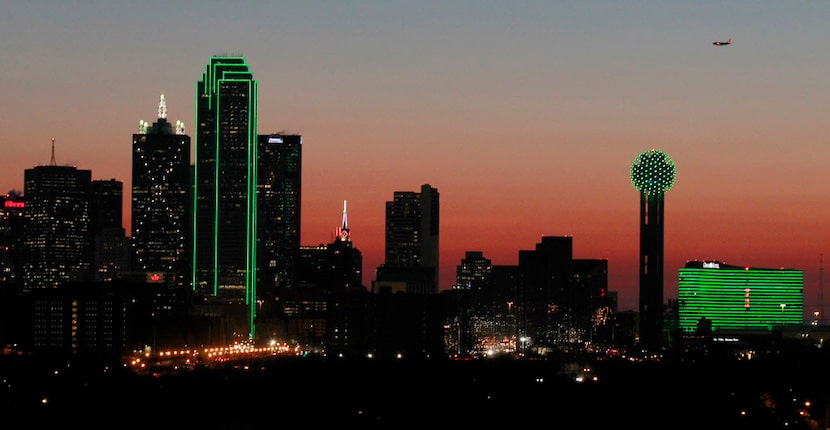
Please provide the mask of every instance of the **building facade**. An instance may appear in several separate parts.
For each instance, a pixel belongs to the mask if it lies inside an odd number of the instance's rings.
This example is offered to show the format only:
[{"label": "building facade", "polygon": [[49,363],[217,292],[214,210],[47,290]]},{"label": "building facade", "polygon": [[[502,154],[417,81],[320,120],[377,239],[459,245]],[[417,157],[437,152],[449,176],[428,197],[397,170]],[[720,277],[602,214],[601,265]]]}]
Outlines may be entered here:
[{"label": "building facade", "polygon": [[[256,309],[257,187],[258,150],[257,127],[257,83],[243,57],[216,56],[211,58],[197,84],[195,151],[195,180],[192,278],[194,290],[198,296],[210,299],[217,299],[224,305],[245,305],[245,310],[234,309],[228,320],[232,322],[229,332],[236,340],[243,337],[253,338]],[[227,338],[218,340],[223,342],[232,340]]]},{"label": "building facade", "polygon": [[92,180],[90,195],[90,227],[92,251],[92,279],[100,281],[111,281],[120,277],[122,273],[128,269],[129,261],[129,248],[122,219],[123,209],[123,182],[115,179],[107,180]]},{"label": "building facade", "polygon": [[5,195],[0,197],[0,284],[2,288],[9,289],[11,294],[17,294],[22,287],[24,254],[23,250],[24,228],[24,213],[26,206],[25,200],[19,191],[12,190]]},{"label": "building facade", "polygon": [[167,121],[167,105],[163,93],[160,98],[157,121],[151,124],[140,120],[138,133],[132,135],[131,245],[132,251],[132,271],[144,274],[147,281],[160,282],[182,286],[189,285],[190,270],[189,263],[192,200],[190,159],[191,155],[190,137],[185,134],[183,122],[177,121],[175,126]]},{"label": "building facade", "polygon": [[24,195],[26,199],[24,245],[26,257],[24,261],[23,292],[27,293],[40,288],[55,288],[69,281],[80,280],[87,276],[91,265],[90,198],[91,171],[79,169],[74,166],[57,165],[55,162],[53,138],[52,143],[52,158],[50,164],[33,167],[24,171]]},{"label": "building facade", "polygon": [[301,243],[302,153],[302,135],[277,134],[259,135],[258,196],[258,238],[259,278],[257,284],[260,298],[266,301],[272,300],[277,297],[280,291],[294,287],[296,282],[296,262]]},{"label": "building facade", "polygon": [[433,294],[439,291],[439,218],[440,210],[438,190],[428,184],[422,184],[420,192],[406,191],[397,191],[393,193],[393,200],[386,202],[385,249],[385,260],[383,265],[377,269],[375,290],[394,290],[402,288],[407,292],[417,294]]},{"label": "building facade", "polygon": [[771,269],[737,266],[715,261],[691,261],[678,271],[678,314],[679,326],[683,334],[744,332],[755,331],[769,332],[787,326],[801,326],[804,321],[804,272],[796,269]]}]

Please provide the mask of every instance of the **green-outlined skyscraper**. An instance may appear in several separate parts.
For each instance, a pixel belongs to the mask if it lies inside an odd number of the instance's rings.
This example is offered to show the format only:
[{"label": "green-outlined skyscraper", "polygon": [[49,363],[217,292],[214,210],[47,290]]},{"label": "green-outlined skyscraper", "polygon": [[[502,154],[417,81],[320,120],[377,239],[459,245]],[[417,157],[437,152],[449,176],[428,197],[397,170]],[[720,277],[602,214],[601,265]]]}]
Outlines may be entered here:
[{"label": "green-outlined skyscraper", "polygon": [[244,58],[232,56],[214,56],[206,66],[196,88],[196,119],[194,180],[193,287],[198,297],[216,299],[224,305],[245,304],[245,323],[237,312],[225,316],[226,332],[236,340],[246,333],[251,340],[255,335],[253,323],[256,309],[256,269],[257,159],[257,84]]},{"label": "green-outlined skyscraper", "polygon": [[640,343],[645,349],[656,350],[662,346],[664,279],[664,211],[665,193],[675,184],[676,170],[672,159],[665,153],[653,149],[642,152],[633,160],[630,170],[630,179],[633,185],[640,193],[640,247],[639,270],[639,319]]}]

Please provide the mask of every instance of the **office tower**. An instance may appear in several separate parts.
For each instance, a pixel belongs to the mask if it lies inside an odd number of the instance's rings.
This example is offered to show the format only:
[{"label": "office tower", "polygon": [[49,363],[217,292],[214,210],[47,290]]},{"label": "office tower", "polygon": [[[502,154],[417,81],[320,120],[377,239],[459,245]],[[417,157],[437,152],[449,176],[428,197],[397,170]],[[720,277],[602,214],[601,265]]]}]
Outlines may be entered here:
[{"label": "office tower", "polygon": [[483,251],[466,251],[465,256],[456,268],[456,282],[452,289],[456,291],[458,312],[455,317],[458,327],[455,331],[459,332],[458,345],[455,349],[457,353],[466,357],[476,354],[496,353],[498,344],[501,339],[496,340],[497,336],[496,329],[497,324],[494,318],[496,312],[495,308],[491,260],[484,257]]},{"label": "office tower", "polygon": [[479,294],[489,293],[491,288],[492,280],[492,265],[491,260],[484,257],[483,252],[479,251],[466,251],[464,257],[456,268],[456,288],[464,289],[474,291]]},{"label": "office tower", "polygon": [[167,119],[167,106],[165,96],[161,94],[157,119],[152,125],[140,120],[138,133],[132,135],[132,149],[131,240],[133,259],[133,270],[144,273],[145,279],[151,282],[162,282],[174,285],[187,285],[190,274],[188,265],[190,248],[191,214],[191,197],[190,136],[186,135],[182,121],[176,121],[175,127]]},{"label": "office tower", "polygon": [[111,281],[119,277],[128,267],[128,248],[125,230],[122,223],[123,203],[123,182],[113,179],[108,180],[93,180],[90,185],[90,227],[92,250],[92,268],[93,272],[92,279],[102,281]]},{"label": "office tower", "polygon": [[333,342],[340,348],[353,341],[358,332],[359,320],[365,317],[366,311],[361,307],[362,299],[355,299],[362,293],[368,293],[361,284],[362,276],[362,254],[352,243],[347,219],[346,202],[344,202],[343,220],[341,226],[335,229],[335,236],[333,242],[316,246],[301,246],[298,250],[295,266],[295,287],[280,292],[279,301],[281,308],[283,333],[285,337],[298,340],[303,344],[313,348],[322,347],[321,341]]},{"label": "office tower", "polygon": [[519,282],[517,292],[517,310],[519,338],[523,339],[521,349],[532,346],[537,350],[549,348],[558,343],[569,341],[573,327],[573,312],[570,301],[571,281],[573,270],[573,238],[568,236],[543,236],[533,250],[520,250],[518,258]]},{"label": "office tower", "polygon": [[346,209],[346,202],[344,202],[343,220],[341,226],[336,228],[333,242],[316,246],[301,246],[298,250],[296,265],[296,277],[297,287],[308,290],[313,289],[324,291],[363,290],[362,282],[362,254],[360,250],[354,247],[348,225]]},{"label": "office tower", "polygon": [[572,276],[569,297],[569,306],[573,315],[572,322],[576,329],[573,334],[579,336],[582,340],[593,343],[611,343],[614,318],[616,311],[616,296],[608,292],[608,259],[574,259]]},{"label": "office tower", "polygon": [[672,159],[663,152],[653,149],[642,152],[633,160],[630,170],[630,178],[633,185],[640,193],[640,238],[639,283],[640,343],[645,349],[657,350],[663,346],[663,315],[664,311],[663,296],[664,270],[664,210],[665,194],[675,184],[676,170]]},{"label": "office tower", "polygon": [[302,152],[302,136],[286,134],[259,135],[258,192],[258,203],[259,215],[257,219],[258,225],[259,257],[257,287],[260,297],[267,302],[277,297],[280,291],[295,286],[297,257],[300,247],[301,230]]},{"label": "office tower", "polygon": [[72,280],[80,280],[89,269],[91,256],[90,233],[90,193],[91,171],[78,169],[74,166],[60,166],[55,163],[54,139],[52,139],[52,155],[50,164],[33,167],[24,171],[24,195],[26,199],[25,221],[26,229],[24,244],[27,255],[24,265],[23,292],[27,293],[39,288],[54,288]]},{"label": "office tower", "polygon": [[0,288],[13,290],[12,293],[17,294],[22,286],[23,262],[24,255],[23,250],[25,200],[19,191],[11,190],[5,195],[0,197]]},{"label": "office tower", "polygon": [[680,329],[684,335],[727,334],[761,332],[770,333],[785,326],[799,326],[803,324],[804,314],[803,294],[804,284],[803,271],[795,269],[768,269],[731,265],[716,261],[691,261],[678,271],[678,316]]},{"label": "office tower", "polygon": [[328,247],[328,258],[330,265],[329,288],[336,291],[351,290],[357,291],[364,290],[362,283],[362,262],[363,260],[361,251],[355,247],[351,239],[351,233],[348,225],[347,202],[344,201],[343,206],[342,221],[340,227],[336,228],[334,241]]},{"label": "office tower", "polygon": [[439,191],[428,184],[422,184],[420,192],[406,191],[397,191],[393,193],[393,201],[386,201],[385,256],[384,264],[377,269],[377,289],[402,289],[407,292],[418,294],[438,293],[439,265]]},{"label": "office tower", "polygon": [[257,84],[243,57],[216,56],[211,58],[197,84],[196,117],[194,221],[193,240],[193,288],[200,297],[220,299],[223,303],[247,305],[244,316],[235,314],[224,321],[232,325],[226,332],[238,337],[246,332],[250,338],[254,337],[254,319],[256,312],[256,253],[258,140],[257,135]]}]

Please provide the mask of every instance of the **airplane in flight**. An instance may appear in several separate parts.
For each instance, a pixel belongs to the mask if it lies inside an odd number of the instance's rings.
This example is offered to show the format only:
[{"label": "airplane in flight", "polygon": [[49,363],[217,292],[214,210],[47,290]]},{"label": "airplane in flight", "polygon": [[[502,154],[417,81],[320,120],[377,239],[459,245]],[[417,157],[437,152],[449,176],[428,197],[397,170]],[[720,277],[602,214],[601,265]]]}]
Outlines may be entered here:
[{"label": "airplane in flight", "polygon": [[716,46],[722,46],[731,45],[731,38],[728,39],[728,40],[724,42],[720,41],[713,42],[713,45]]}]

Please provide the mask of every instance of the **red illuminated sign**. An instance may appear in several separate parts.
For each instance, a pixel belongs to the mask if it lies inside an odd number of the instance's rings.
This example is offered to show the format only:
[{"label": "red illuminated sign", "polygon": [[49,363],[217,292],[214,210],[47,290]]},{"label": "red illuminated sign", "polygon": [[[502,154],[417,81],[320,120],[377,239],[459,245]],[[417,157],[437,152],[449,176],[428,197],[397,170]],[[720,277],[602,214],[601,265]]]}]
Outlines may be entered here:
[{"label": "red illuminated sign", "polygon": [[148,273],[146,277],[147,282],[157,283],[159,282],[163,282],[164,278],[163,274],[159,273]]},{"label": "red illuminated sign", "polygon": [[22,208],[26,207],[24,202],[19,202],[7,200],[3,203],[6,208]]}]

